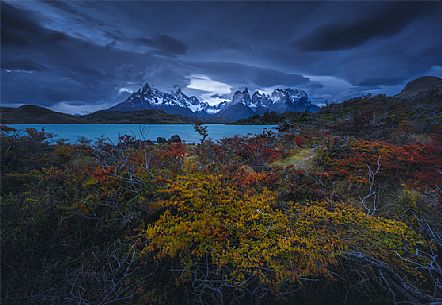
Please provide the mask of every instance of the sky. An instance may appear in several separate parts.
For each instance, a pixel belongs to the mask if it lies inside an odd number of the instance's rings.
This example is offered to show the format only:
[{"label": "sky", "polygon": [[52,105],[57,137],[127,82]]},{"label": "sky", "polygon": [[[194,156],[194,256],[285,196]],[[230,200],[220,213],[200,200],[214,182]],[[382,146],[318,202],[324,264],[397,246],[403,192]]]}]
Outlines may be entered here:
[{"label": "sky", "polygon": [[324,104],[326,100],[337,102],[367,93],[384,93],[391,95],[398,93],[408,81],[424,75],[442,76],[442,2],[436,2],[231,2],[196,2],[76,1],[1,1],[1,105],[6,106],[18,106],[24,104],[36,104],[58,111],[81,114],[104,109],[123,101],[146,82],[163,91],[171,91],[174,85],[180,85],[184,93],[214,104],[230,98],[235,91],[247,87],[251,91],[271,92],[275,88],[296,88],[306,90],[314,103]]}]

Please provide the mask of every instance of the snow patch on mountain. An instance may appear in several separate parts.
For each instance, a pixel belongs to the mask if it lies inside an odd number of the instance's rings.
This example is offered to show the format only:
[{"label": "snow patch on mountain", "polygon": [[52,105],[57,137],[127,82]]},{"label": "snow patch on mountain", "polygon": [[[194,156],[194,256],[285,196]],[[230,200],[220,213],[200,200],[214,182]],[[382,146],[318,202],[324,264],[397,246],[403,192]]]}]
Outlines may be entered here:
[{"label": "snow patch on mountain", "polygon": [[221,117],[226,116],[235,118],[252,114],[262,114],[266,112],[274,111],[279,113],[291,111],[292,112],[316,111],[319,107],[311,103],[306,92],[302,90],[289,88],[283,89],[278,88],[274,90],[269,94],[257,90],[251,96],[247,88],[235,92],[230,101],[224,101],[216,105],[211,105],[204,101],[200,101],[197,97],[184,94],[179,86],[174,86],[170,92],[166,93],[152,87],[146,82],[143,87],[129,96],[125,101],[108,109],[108,111],[130,111],[150,109],[160,109],[167,113],[191,116],[214,116]]}]

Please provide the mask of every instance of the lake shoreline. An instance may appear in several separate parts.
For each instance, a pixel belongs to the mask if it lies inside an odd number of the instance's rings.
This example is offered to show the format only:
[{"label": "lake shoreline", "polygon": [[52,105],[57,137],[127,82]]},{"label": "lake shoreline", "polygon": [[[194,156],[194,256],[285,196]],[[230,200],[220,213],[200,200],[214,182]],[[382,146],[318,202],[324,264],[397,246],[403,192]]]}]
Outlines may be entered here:
[{"label": "lake shoreline", "polygon": [[[0,125],[4,126],[17,125],[35,125],[39,124],[44,125],[67,125],[65,124],[74,125],[188,125],[191,123],[128,123],[90,123],[86,122],[72,123],[8,123],[0,122]],[[276,124],[264,124],[266,123],[258,124],[247,124],[245,123],[237,124],[237,122],[224,123],[218,122],[213,122],[207,123],[203,121],[202,124],[205,125],[230,125],[234,126],[243,125],[264,126],[269,125],[278,125]]]},{"label": "lake shoreline", "polygon": [[[159,138],[169,139],[173,136],[179,136],[182,142],[189,143],[196,143],[200,142],[200,135],[194,129],[193,124],[6,124],[7,127],[16,129],[20,132],[24,132],[28,128],[33,128],[39,131],[42,130],[53,135],[55,140],[63,139],[71,143],[77,142],[83,138],[88,139],[93,141],[102,138],[110,140],[112,142],[117,142],[120,136],[131,136],[138,140],[144,140],[155,141]],[[204,124],[208,129],[208,140],[217,141],[224,138],[240,136],[258,135],[268,131],[276,131],[277,125],[242,125],[220,124]]]}]

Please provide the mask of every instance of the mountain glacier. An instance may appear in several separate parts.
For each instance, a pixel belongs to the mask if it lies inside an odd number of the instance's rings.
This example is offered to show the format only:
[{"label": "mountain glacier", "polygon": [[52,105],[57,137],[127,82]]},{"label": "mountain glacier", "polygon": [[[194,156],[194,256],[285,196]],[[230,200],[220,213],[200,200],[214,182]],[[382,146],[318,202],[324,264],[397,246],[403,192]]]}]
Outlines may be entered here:
[{"label": "mountain glacier", "polygon": [[194,96],[188,96],[184,94],[179,86],[174,86],[173,90],[166,93],[152,87],[146,82],[143,87],[129,96],[127,100],[106,110],[109,111],[122,111],[120,112],[154,109],[162,110],[167,113],[193,117],[211,117],[223,119],[227,121],[236,120],[248,117],[255,114],[261,114],[274,111],[278,113],[287,112],[316,112],[320,107],[311,103],[306,92],[302,90],[289,88],[283,89],[276,89],[269,95],[256,91],[251,96],[247,88],[235,92],[230,101],[225,101],[217,105],[210,105]]}]

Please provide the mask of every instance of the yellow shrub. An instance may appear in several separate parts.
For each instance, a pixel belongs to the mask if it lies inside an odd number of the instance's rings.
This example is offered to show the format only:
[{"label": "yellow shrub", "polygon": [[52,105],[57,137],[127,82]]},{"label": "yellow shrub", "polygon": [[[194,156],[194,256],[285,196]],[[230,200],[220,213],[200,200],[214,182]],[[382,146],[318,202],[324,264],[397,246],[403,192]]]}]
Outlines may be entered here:
[{"label": "yellow shrub", "polygon": [[242,194],[220,175],[201,174],[197,173],[182,177],[170,182],[167,188],[161,191],[163,199],[156,202],[153,208],[160,209],[162,213],[158,220],[149,226],[146,232],[148,244],[144,251],[154,255],[158,259],[169,257],[179,261],[183,269],[191,271],[198,266],[199,262],[209,256],[213,272],[219,272],[231,282],[240,285],[248,278],[255,277],[267,286],[277,289],[282,282],[287,280],[295,282],[301,277],[327,275],[329,266],[336,263],[337,257],[347,251],[356,249],[373,256],[391,253],[395,250],[403,252],[404,245],[416,245],[417,239],[405,224],[395,221],[369,216],[349,205],[342,203],[330,204],[325,201],[313,202],[303,205],[290,202],[284,210],[278,207],[274,194],[266,189],[257,195]]}]

